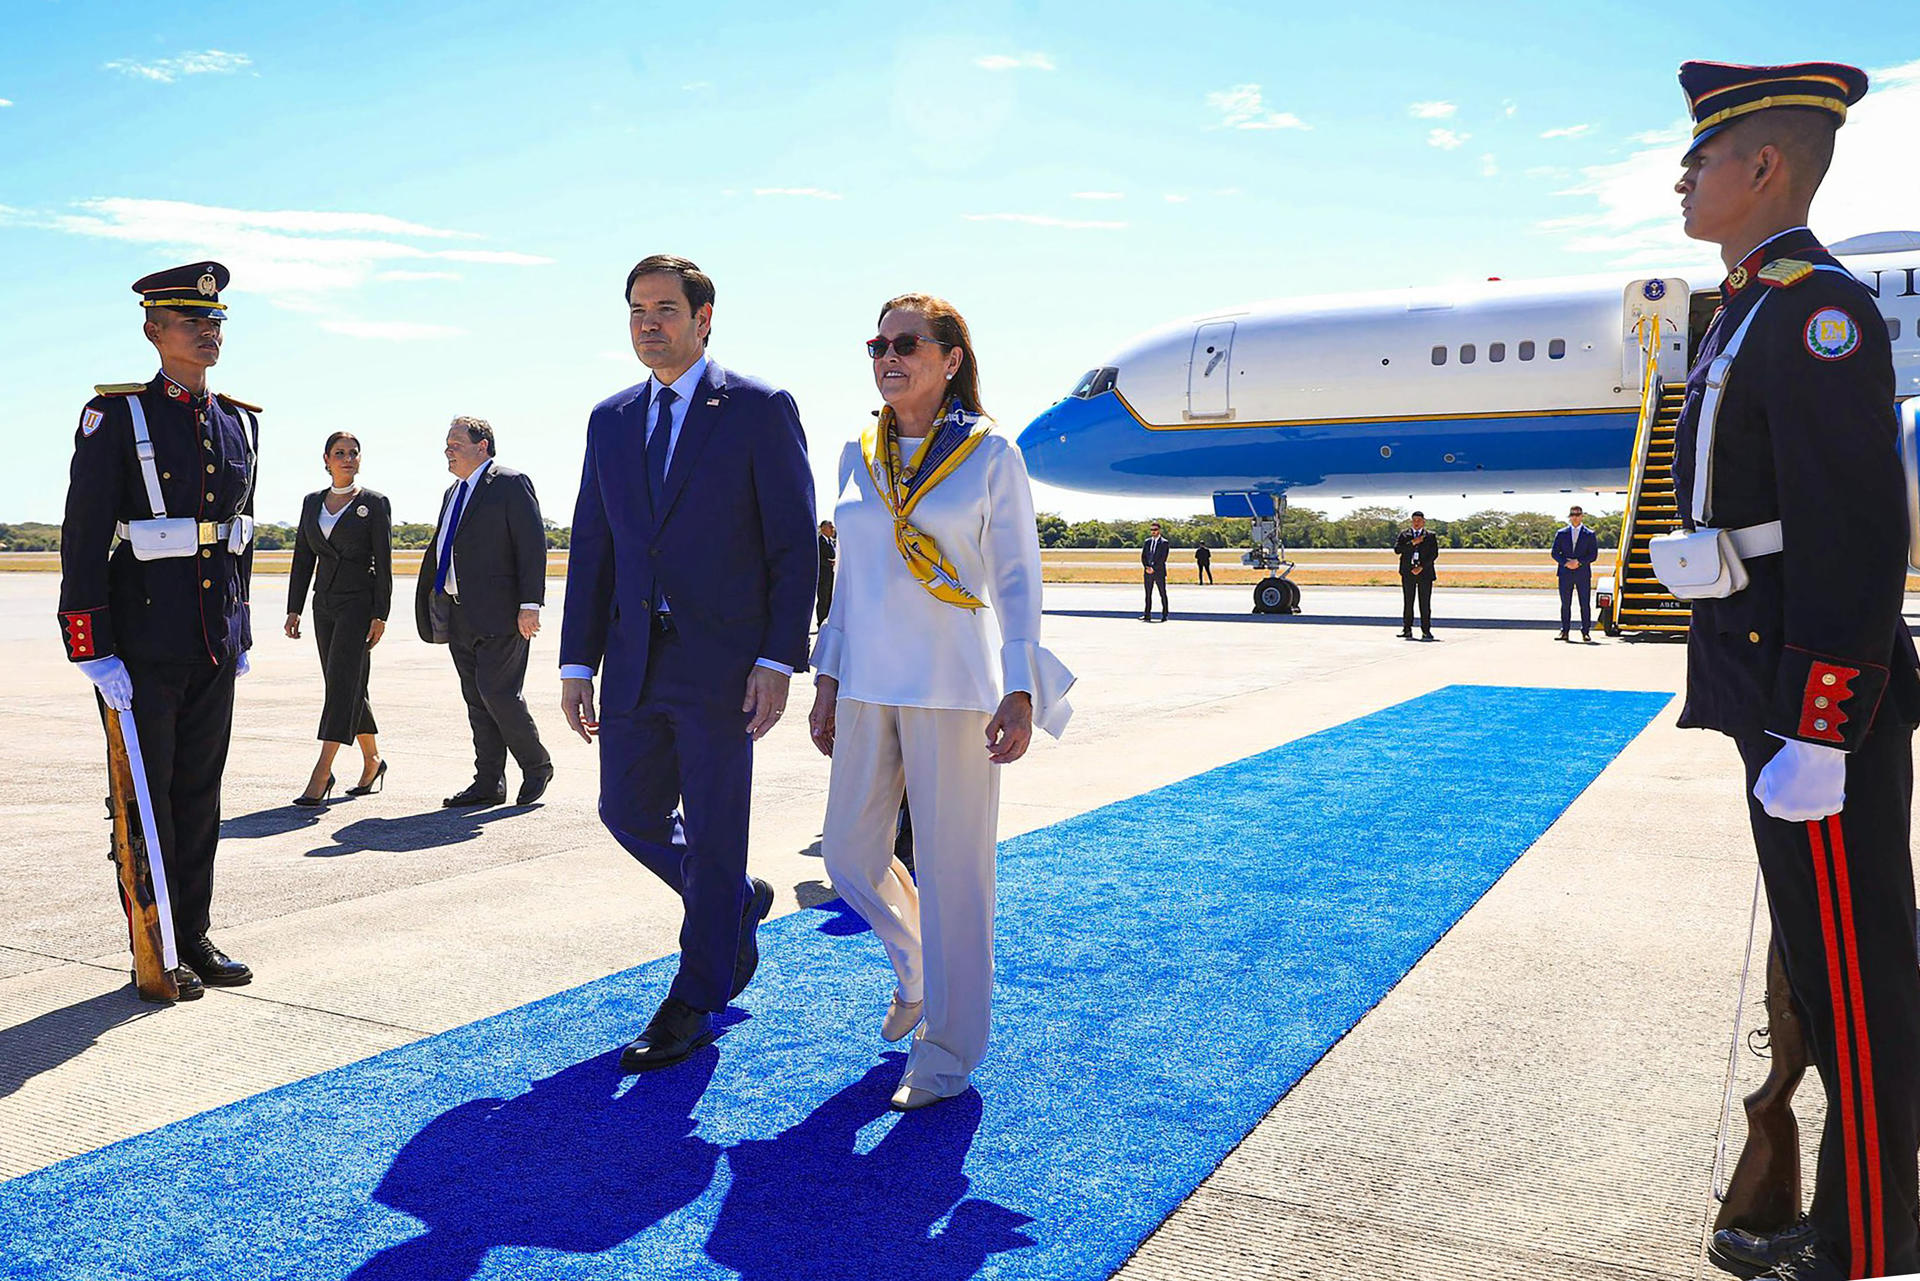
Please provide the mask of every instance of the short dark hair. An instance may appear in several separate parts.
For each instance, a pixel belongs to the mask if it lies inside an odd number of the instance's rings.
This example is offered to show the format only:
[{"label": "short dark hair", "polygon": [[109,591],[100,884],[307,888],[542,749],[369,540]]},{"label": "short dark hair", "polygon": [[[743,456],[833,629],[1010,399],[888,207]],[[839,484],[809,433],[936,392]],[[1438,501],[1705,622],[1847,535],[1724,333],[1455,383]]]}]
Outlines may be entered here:
[{"label": "short dark hair", "polygon": [[323,449],[323,458],[329,456],[334,445],[343,439],[352,440],[357,447],[361,444],[356,435],[348,431],[341,430],[331,433],[326,439]]},{"label": "short dark hair", "polygon": [[1821,184],[1831,164],[1838,125],[1825,111],[1795,108],[1773,108],[1755,113],[1735,122],[1736,144],[1753,154],[1766,145],[1774,145],[1785,157],[1796,194],[1810,199]]},{"label": "short dark hair", "polygon": [[634,266],[627,277],[623,294],[623,301],[629,301],[634,282],[643,275],[662,274],[675,276],[680,282],[690,307],[696,311],[703,306],[712,306],[716,295],[712,280],[691,261],[674,255],[656,254],[644,258]]},{"label": "short dark hair", "polygon": [[1416,510],[1410,513],[1410,518],[1418,518],[1424,520],[1425,518],[1424,512]]},{"label": "short dark hair", "polygon": [[463,415],[455,418],[449,426],[456,428],[464,428],[471,443],[485,443],[489,458],[494,457],[496,452],[494,431],[485,419]]}]

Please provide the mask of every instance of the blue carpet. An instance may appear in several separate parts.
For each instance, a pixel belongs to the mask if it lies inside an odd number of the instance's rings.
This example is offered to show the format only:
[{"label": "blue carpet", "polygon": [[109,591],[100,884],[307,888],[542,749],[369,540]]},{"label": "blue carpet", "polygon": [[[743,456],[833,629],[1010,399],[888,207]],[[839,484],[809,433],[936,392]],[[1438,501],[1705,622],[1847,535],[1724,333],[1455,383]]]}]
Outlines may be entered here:
[{"label": "blue carpet", "polygon": [[[1668,701],[1667,694],[1453,687],[1003,843],[995,1046],[967,1096],[902,1118],[884,1108],[901,1063],[876,1036],[891,978],[876,942],[839,902],[769,923],[761,972],[718,1044],[671,1072],[622,1079],[615,1049],[644,1023],[673,969],[668,958],[188,1120],[0,1185],[0,1275],[7,1277],[463,1281],[467,1278],[715,1278],[936,1281],[971,1277],[1106,1278],[1274,1104],[1482,895]],[[1177,753],[1169,740],[1130,749]]]}]

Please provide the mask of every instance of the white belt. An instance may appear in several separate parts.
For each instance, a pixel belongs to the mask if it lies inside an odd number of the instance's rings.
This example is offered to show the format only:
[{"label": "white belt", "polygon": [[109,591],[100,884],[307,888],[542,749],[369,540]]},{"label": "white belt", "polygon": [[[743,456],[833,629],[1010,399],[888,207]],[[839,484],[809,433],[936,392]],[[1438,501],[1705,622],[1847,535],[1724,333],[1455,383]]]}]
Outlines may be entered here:
[{"label": "white belt", "polygon": [[[236,531],[240,533],[239,542],[242,547],[252,539],[252,523],[249,518],[242,517],[226,522],[197,521],[197,542],[204,547],[233,542]],[[116,534],[123,540],[130,539],[132,531],[129,522],[116,522]],[[149,522],[135,522],[144,524]]]},{"label": "white belt", "polygon": [[1735,553],[1744,561],[1763,556],[1780,553],[1783,549],[1782,523],[1777,520],[1763,524],[1725,531],[1728,535]]}]

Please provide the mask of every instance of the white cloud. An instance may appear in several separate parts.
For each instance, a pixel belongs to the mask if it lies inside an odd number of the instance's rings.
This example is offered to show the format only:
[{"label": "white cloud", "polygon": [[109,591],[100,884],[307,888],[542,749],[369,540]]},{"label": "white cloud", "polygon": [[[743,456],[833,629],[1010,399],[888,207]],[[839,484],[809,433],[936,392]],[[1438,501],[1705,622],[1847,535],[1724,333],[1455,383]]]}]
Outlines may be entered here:
[{"label": "white cloud", "polygon": [[1506,118],[1511,118],[1516,115],[1518,109],[1518,105],[1516,101],[1510,99],[1503,101],[1502,108],[1502,115]]},{"label": "white cloud", "polygon": [[1112,191],[1083,191],[1073,193],[1073,199],[1101,201],[1119,200],[1124,198],[1124,193]]},{"label": "white cloud", "polygon": [[14,104],[12,100],[0,98],[0,108],[8,108],[13,106]]},{"label": "white cloud", "polygon": [[1169,193],[1162,196],[1165,203],[1176,204],[1184,204],[1190,202],[1190,197],[1183,194],[1175,194]]},{"label": "white cloud", "polygon": [[[1645,148],[1616,163],[1582,168],[1580,180],[1558,194],[1575,199],[1585,210],[1541,223],[1540,229],[1561,239],[1566,249],[1602,256],[1610,265],[1633,267],[1712,263],[1713,247],[1687,239],[1681,229],[1678,195],[1674,191],[1689,129],[1681,127],[1634,136]],[[1835,160],[1811,211],[1813,228],[1830,243],[1861,233],[1910,227],[1920,203],[1920,169],[1886,163],[1886,158],[1907,154],[1920,127],[1920,60],[1871,73],[1875,90],[1849,112],[1848,121],[1839,134]]]},{"label": "white cloud", "polygon": [[451,338],[464,336],[467,331],[456,327],[434,324],[388,321],[329,320],[321,322],[321,328],[329,332],[356,338],[390,341],[418,341]]},{"label": "white cloud", "polygon": [[963,214],[964,220],[976,222],[1003,222],[1043,227],[1076,230],[1117,230],[1129,226],[1125,221],[1088,220],[1068,219],[1045,215],[1014,213]]},{"label": "white cloud", "polygon": [[771,187],[769,188],[755,188],[753,194],[757,197],[791,197],[835,201],[843,199],[843,194],[813,187]]},{"label": "white cloud", "polygon": [[1428,145],[1443,150],[1454,150],[1463,145],[1473,135],[1446,128],[1437,128],[1430,130],[1427,139]]},{"label": "white cloud", "polygon": [[1487,177],[1497,176],[1499,170],[1495,153],[1486,153],[1481,156],[1480,169],[1481,175]]},{"label": "white cloud", "polygon": [[713,87],[711,82],[703,80],[697,80],[682,84],[682,90],[686,92],[697,92],[709,90]]},{"label": "white cloud", "polygon": [[1544,131],[1539,135],[1542,139],[1570,139],[1583,137],[1592,132],[1594,126],[1588,122],[1575,125],[1555,128]]},{"label": "white cloud", "polygon": [[[203,256],[217,258],[233,269],[235,290],[297,309],[362,287],[383,271],[406,270],[403,264],[456,263],[495,266],[534,266],[551,262],[550,258],[513,251],[445,246],[447,241],[477,240],[474,234],[422,225],[379,214],[323,211],[254,211],[165,200],[113,197],[80,201],[68,212],[39,216],[39,225],[54,231],[163,249],[174,260]],[[407,242],[425,240],[434,248]]]},{"label": "white cloud", "polygon": [[1452,118],[1457,110],[1457,104],[1447,101],[1437,100],[1416,102],[1409,105],[1409,114],[1417,119],[1443,119]]},{"label": "white cloud", "polygon": [[1311,128],[1292,112],[1269,112],[1264,101],[1262,87],[1258,84],[1240,84],[1225,90],[1212,92],[1206,95],[1206,104],[1221,113],[1219,127],[1247,130],[1279,130],[1288,129],[1307,130]]},{"label": "white cloud", "polygon": [[1241,189],[1237,187],[1226,187],[1213,190],[1212,194],[1219,197],[1236,197],[1243,194]]},{"label": "white cloud", "polygon": [[380,281],[399,282],[442,281],[458,281],[462,279],[461,274],[456,272],[407,270],[398,269],[378,272],[373,278]]},{"label": "white cloud", "polygon": [[975,60],[975,65],[980,68],[993,71],[1010,70],[1034,70],[1051,72],[1057,69],[1050,55],[1038,52],[1026,52],[1018,55],[995,54],[983,56]]},{"label": "white cloud", "polygon": [[161,83],[171,83],[183,76],[210,74],[231,74],[252,66],[252,59],[244,54],[215,50],[205,51],[146,62],[130,59],[120,59],[104,63],[104,69],[116,71],[131,77]]}]

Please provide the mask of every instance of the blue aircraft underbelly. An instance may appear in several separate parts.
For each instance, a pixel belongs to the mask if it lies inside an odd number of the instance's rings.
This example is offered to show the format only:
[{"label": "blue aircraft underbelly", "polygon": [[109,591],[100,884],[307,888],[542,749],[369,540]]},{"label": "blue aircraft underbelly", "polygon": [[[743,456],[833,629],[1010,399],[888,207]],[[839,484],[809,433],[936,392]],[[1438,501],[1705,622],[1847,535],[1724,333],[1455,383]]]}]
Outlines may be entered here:
[{"label": "blue aircraft underbelly", "polygon": [[1031,475],[1048,484],[1081,491],[1151,495],[1194,495],[1216,490],[1302,491],[1326,487],[1350,493],[1390,493],[1426,488],[1464,493],[1522,489],[1625,488],[1637,414],[1617,409],[1496,416],[1154,429],[1145,426],[1110,392],[1089,399],[1064,399],[1034,420],[1018,439]]}]

